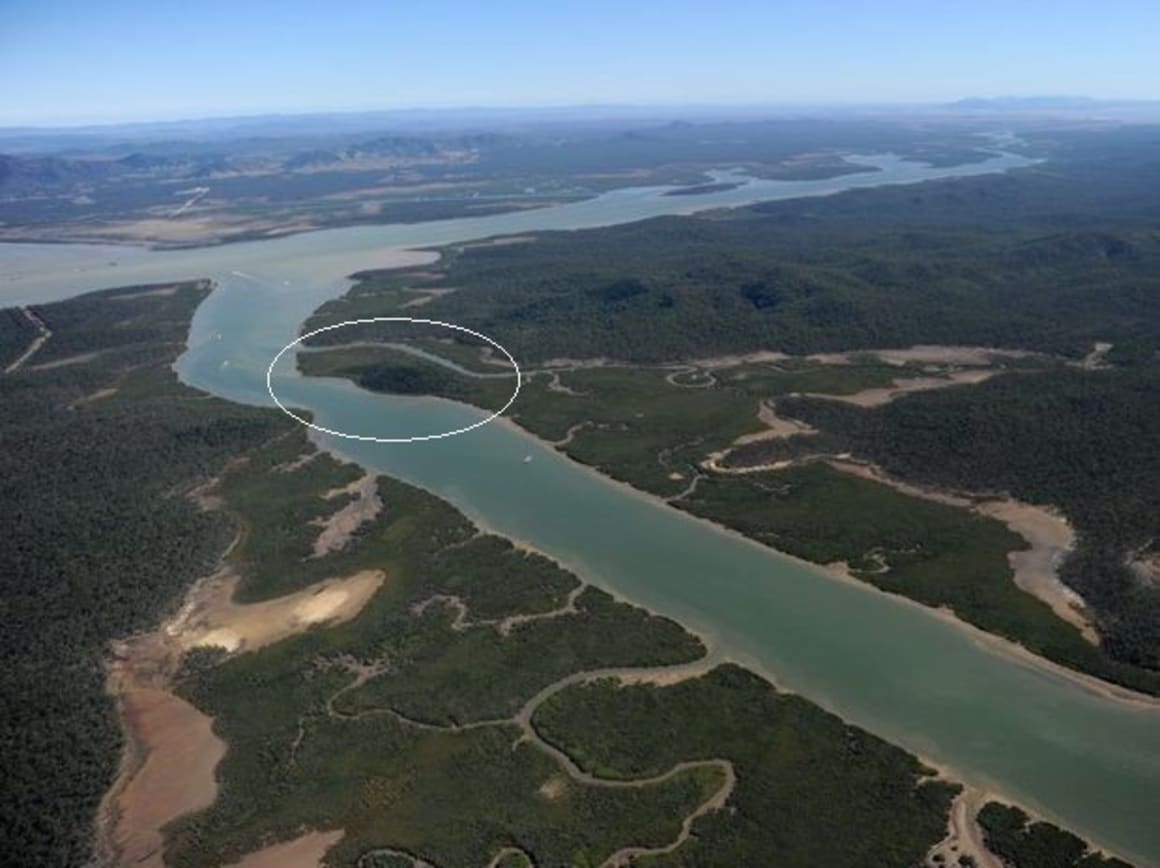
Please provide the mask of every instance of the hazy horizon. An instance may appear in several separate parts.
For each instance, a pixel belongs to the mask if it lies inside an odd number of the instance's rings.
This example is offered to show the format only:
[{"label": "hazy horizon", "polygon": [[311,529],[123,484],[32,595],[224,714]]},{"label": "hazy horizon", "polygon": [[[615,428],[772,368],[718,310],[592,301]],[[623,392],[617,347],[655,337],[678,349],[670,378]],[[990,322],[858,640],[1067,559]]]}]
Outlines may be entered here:
[{"label": "hazy horizon", "polygon": [[873,5],[845,0],[768,4],[739,0],[725,6],[689,0],[623,6],[605,0],[532,6],[508,0],[485,5],[445,0],[415,5],[352,0],[339,13],[320,17],[309,0],[228,4],[215,0],[200,4],[117,0],[100,6],[69,0],[11,0],[0,7],[0,74],[10,86],[0,113],[0,126],[62,126],[179,121],[244,116],[484,108],[509,110],[579,106],[637,107],[939,104],[976,96],[1079,94],[1095,99],[1146,100],[1160,96],[1160,70],[1151,35],[1160,31],[1160,4],[1128,0],[1097,8],[1085,2],[1030,0],[1016,6],[992,0],[930,8],[909,0],[892,0]]},{"label": "hazy horizon", "polygon": [[0,123],[0,133],[109,131],[204,125],[243,125],[254,122],[317,118],[366,119],[469,119],[473,116],[485,120],[545,117],[549,118],[591,120],[681,119],[680,112],[692,120],[712,118],[747,120],[833,116],[845,112],[856,114],[904,114],[908,112],[949,112],[971,102],[994,103],[996,112],[1072,111],[1160,107],[1160,99],[1098,98],[1080,94],[1029,94],[967,95],[947,100],[881,101],[862,100],[737,102],[675,102],[573,103],[514,105],[501,103],[448,106],[414,106],[353,109],[319,109],[255,111],[150,117],[141,119],[18,123]]}]

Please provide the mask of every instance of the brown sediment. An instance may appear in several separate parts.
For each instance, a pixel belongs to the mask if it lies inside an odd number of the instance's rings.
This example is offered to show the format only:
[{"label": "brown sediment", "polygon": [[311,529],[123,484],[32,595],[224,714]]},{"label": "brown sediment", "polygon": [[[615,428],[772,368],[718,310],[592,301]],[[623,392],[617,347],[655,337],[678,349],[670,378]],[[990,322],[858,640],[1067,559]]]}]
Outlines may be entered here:
[{"label": "brown sediment", "polygon": [[249,854],[225,868],[320,868],[327,852],[337,844],[344,834],[342,830],[325,832],[317,831],[307,833],[290,841],[274,844]]},{"label": "brown sediment", "polygon": [[164,865],[162,828],[178,816],[210,807],[216,797],[215,770],[227,747],[212,731],[212,720],[191,705],[166,690],[135,686],[119,697],[119,708],[127,742],[126,751],[131,758],[121,769],[122,786],[114,788],[115,796],[103,808],[113,813],[105,849],[111,863],[159,868]]},{"label": "brown sediment", "polygon": [[162,866],[162,828],[180,816],[210,806],[216,797],[215,770],[227,746],[212,733],[212,719],[172,693],[171,686],[185,653],[192,648],[215,647],[234,654],[254,650],[323,623],[336,623],[354,618],[386,578],[381,571],[365,571],[345,579],[329,579],[291,595],[262,603],[246,605],[231,601],[238,577],[226,568],[194,584],[181,611],[152,633],[114,643],[115,658],[109,668],[108,689],[115,698],[126,741],[118,778],[103,800],[96,827],[98,863],[110,865],[138,864],[151,868]]}]

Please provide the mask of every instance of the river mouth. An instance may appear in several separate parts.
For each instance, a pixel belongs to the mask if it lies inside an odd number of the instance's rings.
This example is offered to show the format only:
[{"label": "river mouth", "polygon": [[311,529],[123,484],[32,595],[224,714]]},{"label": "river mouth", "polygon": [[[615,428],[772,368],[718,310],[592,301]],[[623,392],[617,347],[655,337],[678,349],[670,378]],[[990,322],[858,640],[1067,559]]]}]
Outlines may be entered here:
[{"label": "river mouth", "polygon": [[[1160,841],[1151,806],[1160,801],[1160,729],[1155,712],[1109,702],[1057,675],[1013,661],[927,611],[864,588],[823,578],[818,571],[726,534],[586,471],[510,425],[492,424],[450,440],[408,445],[364,443],[318,435],[317,443],[374,470],[416,484],[448,500],[487,529],[530,544],[578,570],[586,579],[714,638],[722,653],[774,675],[776,681],[869,730],[949,768],[976,786],[1005,793],[1050,818],[1146,864],[1160,860]],[[824,195],[846,189],[951,177],[955,172],[894,164],[877,171],[805,186],[744,188],[692,197],[664,197],[654,189],[625,191],[559,209],[437,224],[340,230],[205,250],[125,255],[116,267],[101,263],[108,252],[75,251],[62,259],[43,255],[41,269],[25,256],[22,277],[1,282],[8,299],[35,302],[104,286],[169,280],[189,275],[214,277],[218,286],[196,314],[178,371],[186,383],[229,400],[269,405],[262,378],[270,359],[318,306],[346,291],[346,275],[358,269],[430,263],[436,254],[406,249],[496,235],[609,224],[764,198]],[[334,430],[371,428],[386,415],[401,414],[432,430],[477,422],[480,411],[443,401],[372,395],[344,381],[289,376],[286,397]],[[1016,159],[967,167],[973,175],[1030,163]]]}]

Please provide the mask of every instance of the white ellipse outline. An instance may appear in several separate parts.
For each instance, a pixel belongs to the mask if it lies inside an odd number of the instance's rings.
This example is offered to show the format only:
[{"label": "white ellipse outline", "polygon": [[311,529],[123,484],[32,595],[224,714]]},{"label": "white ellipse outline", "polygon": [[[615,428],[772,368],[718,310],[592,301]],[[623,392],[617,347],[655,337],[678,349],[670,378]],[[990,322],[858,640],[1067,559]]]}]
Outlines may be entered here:
[{"label": "white ellipse outline", "polygon": [[[281,349],[272,360],[266,372],[266,384],[268,393],[279,409],[303,425],[323,433],[342,438],[366,442],[389,443],[410,443],[443,439],[466,433],[487,424],[501,416],[515,401],[522,386],[522,375],[516,359],[503,346],[487,335],[459,325],[430,319],[395,316],[347,320],[323,327],[302,335]],[[272,376],[274,368],[281,357],[289,350],[317,334],[354,324],[368,324],[377,322],[406,322],[416,324],[441,326],[471,335],[486,342],[500,351],[512,364],[516,378],[515,390],[504,405],[485,419],[464,427],[447,432],[403,438],[391,438],[366,435],[351,434],[326,428],[309,421],[295,414],[280,401],[272,388]]]}]

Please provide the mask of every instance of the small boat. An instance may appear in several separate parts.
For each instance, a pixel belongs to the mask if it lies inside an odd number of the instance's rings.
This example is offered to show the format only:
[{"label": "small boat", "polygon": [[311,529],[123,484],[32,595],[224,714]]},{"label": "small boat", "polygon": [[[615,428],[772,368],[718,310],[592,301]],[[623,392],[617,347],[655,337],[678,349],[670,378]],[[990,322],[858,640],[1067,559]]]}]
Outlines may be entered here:
[{"label": "small boat", "polygon": [[524,456],[523,461],[524,464],[530,463],[532,460],[532,455],[529,454]]}]

